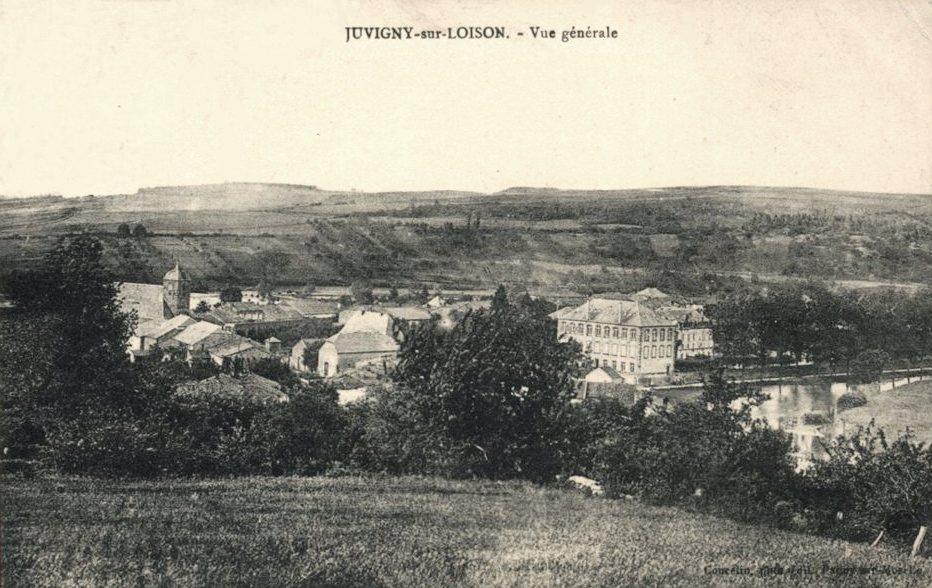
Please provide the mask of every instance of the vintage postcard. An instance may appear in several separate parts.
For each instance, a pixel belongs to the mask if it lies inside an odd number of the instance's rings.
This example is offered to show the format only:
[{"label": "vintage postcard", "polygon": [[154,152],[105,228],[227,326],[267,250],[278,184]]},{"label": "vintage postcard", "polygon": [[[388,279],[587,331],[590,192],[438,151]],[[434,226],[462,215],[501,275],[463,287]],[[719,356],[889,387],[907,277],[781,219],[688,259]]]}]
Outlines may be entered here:
[{"label": "vintage postcard", "polygon": [[925,0],[659,0],[544,2],[525,0],[0,0],[0,586],[930,586],[932,499],[932,4]]}]

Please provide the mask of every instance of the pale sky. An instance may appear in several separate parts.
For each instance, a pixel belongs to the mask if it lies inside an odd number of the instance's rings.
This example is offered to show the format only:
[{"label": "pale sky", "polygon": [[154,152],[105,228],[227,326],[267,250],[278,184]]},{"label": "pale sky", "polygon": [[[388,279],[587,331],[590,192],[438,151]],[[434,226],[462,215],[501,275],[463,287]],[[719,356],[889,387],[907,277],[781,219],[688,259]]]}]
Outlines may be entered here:
[{"label": "pale sky", "polygon": [[[649,1],[581,2],[480,0],[351,2],[109,0],[97,2],[0,0],[0,195],[130,193],[143,186],[240,181],[314,184],[329,189],[390,190],[447,189],[494,191],[516,185],[573,188],[627,188],[681,185],[736,184],[799,186],[893,192],[932,192],[932,8],[927,1]],[[501,25],[513,36],[499,41],[345,41],[344,26],[426,26]],[[543,41],[529,38],[529,25],[557,28],[610,26],[619,30],[618,40]]]}]

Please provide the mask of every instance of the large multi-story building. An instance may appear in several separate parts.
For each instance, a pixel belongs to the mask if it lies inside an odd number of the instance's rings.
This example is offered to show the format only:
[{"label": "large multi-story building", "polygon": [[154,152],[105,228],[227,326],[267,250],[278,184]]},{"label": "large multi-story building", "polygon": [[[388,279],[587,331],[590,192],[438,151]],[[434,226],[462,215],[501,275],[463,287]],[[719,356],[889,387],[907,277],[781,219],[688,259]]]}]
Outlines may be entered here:
[{"label": "large multi-story building", "polygon": [[649,383],[663,378],[673,373],[677,332],[677,322],[638,300],[632,300],[622,296],[604,295],[590,299],[580,306],[561,309],[550,315],[557,321],[558,337],[578,341],[582,346],[584,352],[596,366],[605,366],[613,368],[629,383]]},{"label": "large multi-story building", "polygon": [[712,357],[713,343],[711,326],[704,315],[702,306],[675,299],[655,288],[649,288],[629,295],[617,294],[605,294],[594,297],[579,306],[561,309],[551,315],[557,322],[558,337],[576,340],[582,345],[584,352],[596,366],[615,369],[628,383],[655,383],[674,372],[674,360],[695,357]]},{"label": "large multi-story building", "polygon": [[711,324],[705,316],[701,308],[689,308],[661,309],[660,311],[677,320],[678,324],[678,335],[676,353],[677,359],[700,358],[709,358],[713,355],[714,347]]},{"label": "large multi-story building", "polygon": [[714,350],[711,325],[704,313],[704,307],[700,304],[692,303],[682,299],[677,299],[655,288],[647,288],[631,295],[630,298],[648,305],[656,311],[669,318],[676,320],[677,324],[677,338],[675,350],[677,359],[683,359],[701,357],[712,357]]}]

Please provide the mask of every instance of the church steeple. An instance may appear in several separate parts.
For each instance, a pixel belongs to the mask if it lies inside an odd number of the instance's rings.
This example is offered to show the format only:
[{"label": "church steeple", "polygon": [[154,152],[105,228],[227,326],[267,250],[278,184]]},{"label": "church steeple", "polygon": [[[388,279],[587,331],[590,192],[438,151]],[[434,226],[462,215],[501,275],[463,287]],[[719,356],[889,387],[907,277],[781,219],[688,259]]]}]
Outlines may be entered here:
[{"label": "church steeple", "polygon": [[190,300],[190,290],[187,276],[176,259],[175,266],[164,275],[163,280],[163,313],[166,318],[171,318],[188,311]]}]

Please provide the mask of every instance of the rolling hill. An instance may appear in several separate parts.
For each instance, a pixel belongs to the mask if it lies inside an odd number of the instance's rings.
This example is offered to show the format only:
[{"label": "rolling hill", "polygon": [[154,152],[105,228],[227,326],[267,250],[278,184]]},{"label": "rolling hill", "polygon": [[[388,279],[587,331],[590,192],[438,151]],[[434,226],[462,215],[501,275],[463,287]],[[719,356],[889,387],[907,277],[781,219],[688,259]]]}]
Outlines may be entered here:
[{"label": "rolling hill", "polygon": [[[0,274],[33,266],[61,235],[84,231],[98,234],[105,243],[107,263],[125,280],[156,280],[176,258],[189,269],[202,288],[231,283],[249,285],[265,279],[281,284],[337,284],[365,278],[381,284],[487,285],[502,282],[598,289],[636,287],[662,276],[682,276],[666,288],[698,289],[714,275],[724,279],[756,275],[766,279],[823,278],[877,282],[932,283],[932,195],[841,192],[815,189],[731,186],[681,187],[629,190],[567,190],[551,188],[516,187],[490,194],[459,191],[394,192],[372,193],[323,190],[313,186],[248,183],[226,184],[144,188],[133,194],[66,198],[52,196],[0,199]],[[143,239],[117,238],[117,226],[143,224],[150,234]]]}]

